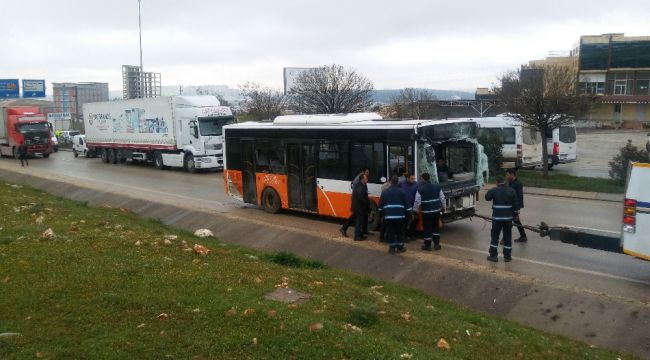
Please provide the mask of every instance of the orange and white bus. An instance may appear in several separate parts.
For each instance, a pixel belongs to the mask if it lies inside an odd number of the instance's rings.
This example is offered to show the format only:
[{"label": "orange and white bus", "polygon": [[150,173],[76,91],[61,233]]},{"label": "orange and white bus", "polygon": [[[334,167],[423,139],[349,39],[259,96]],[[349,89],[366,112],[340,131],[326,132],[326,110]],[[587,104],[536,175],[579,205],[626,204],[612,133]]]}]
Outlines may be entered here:
[{"label": "orange and white bus", "polygon": [[[425,172],[429,173],[433,181],[440,182],[446,196],[447,210],[443,217],[448,222],[473,215],[480,190],[487,176],[487,159],[476,139],[476,124],[470,120],[443,120],[439,121],[421,120],[397,121],[384,120],[380,115],[373,113],[357,113],[353,114],[279,116],[272,122],[248,122],[224,126],[225,150],[224,180],[226,193],[246,203],[257,205],[272,213],[285,209],[294,210],[338,218],[346,218],[350,216],[351,182],[365,167],[370,170],[368,189],[372,207],[369,217],[369,227],[374,230],[379,222],[377,206],[382,184],[390,174],[408,172],[417,176]],[[436,161],[441,159],[446,161],[449,172],[438,176]]]}]

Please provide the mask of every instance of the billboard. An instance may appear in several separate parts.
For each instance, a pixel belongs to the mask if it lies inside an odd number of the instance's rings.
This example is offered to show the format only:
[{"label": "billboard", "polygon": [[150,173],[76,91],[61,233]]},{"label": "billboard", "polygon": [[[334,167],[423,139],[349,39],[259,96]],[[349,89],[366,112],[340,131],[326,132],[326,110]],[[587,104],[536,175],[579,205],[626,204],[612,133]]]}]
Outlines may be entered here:
[{"label": "billboard", "polygon": [[23,94],[23,98],[45,98],[45,80],[29,80],[23,79],[22,82]]},{"label": "billboard", "polygon": [[19,98],[19,79],[0,79],[0,99],[5,98]]},{"label": "billboard", "polygon": [[304,72],[318,68],[307,68],[287,67],[283,68],[284,84],[284,93],[286,94],[290,93],[294,85],[294,83],[298,76]]}]

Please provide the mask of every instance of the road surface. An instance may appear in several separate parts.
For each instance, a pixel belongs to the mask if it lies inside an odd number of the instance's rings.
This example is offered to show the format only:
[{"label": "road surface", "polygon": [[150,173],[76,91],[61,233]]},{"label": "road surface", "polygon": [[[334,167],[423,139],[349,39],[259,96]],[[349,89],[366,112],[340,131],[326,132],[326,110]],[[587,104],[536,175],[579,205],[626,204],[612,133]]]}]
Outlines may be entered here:
[{"label": "road surface", "polygon": [[[446,225],[442,232],[442,251],[430,255],[448,257],[530,277],[566,288],[577,288],[650,304],[650,262],[637,259],[624,255],[585,249],[540,238],[534,234],[529,235],[529,242],[524,244],[515,243],[513,253],[514,261],[510,263],[486,264],[486,257],[489,244],[489,224],[481,219],[461,221]],[[109,191],[114,191],[145,199],[200,208],[206,208],[321,233],[329,237],[337,237],[340,221],[308,215],[293,213],[270,215],[254,207],[242,204],[224,195],[222,173],[208,173],[190,174],[177,170],[157,170],[150,166],[129,163],[117,165],[104,164],[98,159],[74,158],[70,152],[59,152],[46,159],[33,159],[25,170],[35,173]],[[541,220],[553,226],[558,224],[588,228],[614,233],[619,232],[622,213],[621,205],[617,203],[530,195],[526,197],[522,220],[527,224],[538,224]],[[21,168],[16,160],[4,158],[0,160],[0,168]],[[479,213],[490,214],[490,205],[483,200],[479,206]],[[419,251],[419,243],[409,244],[411,251]],[[377,242],[376,234],[368,240]]]}]

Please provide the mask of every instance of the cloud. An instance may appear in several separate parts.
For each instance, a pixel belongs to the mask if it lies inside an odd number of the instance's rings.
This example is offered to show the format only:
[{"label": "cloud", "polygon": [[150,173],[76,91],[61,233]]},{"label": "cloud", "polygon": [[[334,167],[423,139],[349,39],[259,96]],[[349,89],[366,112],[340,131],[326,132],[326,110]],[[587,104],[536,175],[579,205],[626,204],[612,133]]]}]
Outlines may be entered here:
[{"label": "cloud", "polygon": [[[513,0],[448,2],[421,0],[390,1],[382,0],[334,0],[318,2],[290,0],[267,1],[258,0],[219,2],[208,0],[142,0],[143,44],[145,70],[161,72],[164,84],[236,84],[251,80],[278,87],[282,84],[282,66],[313,66],[336,63],[354,67],[372,79],[378,87],[426,86],[439,88],[466,89],[489,85],[501,73],[531,59],[543,57],[551,50],[569,50],[581,35],[623,31],[631,35],[648,35],[645,18],[650,11],[650,1],[620,1],[616,7],[602,0],[527,2]],[[0,62],[0,77],[45,78],[49,81],[109,81],[112,89],[121,89],[121,64],[139,64],[137,0],[92,1],[76,0],[21,0],[3,4],[4,14],[22,14],[26,16],[5,16],[0,27],[0,41],[6,50]]]}]

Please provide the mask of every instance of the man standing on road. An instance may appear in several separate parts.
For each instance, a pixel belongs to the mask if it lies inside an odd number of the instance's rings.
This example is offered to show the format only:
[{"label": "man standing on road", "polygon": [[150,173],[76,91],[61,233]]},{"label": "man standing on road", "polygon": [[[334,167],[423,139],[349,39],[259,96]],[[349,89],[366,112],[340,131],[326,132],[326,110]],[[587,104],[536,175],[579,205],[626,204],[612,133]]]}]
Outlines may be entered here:
[{"label": "man standing on road", "polygon": [[517,200],[518,201],[517,206],[519,210],[514,212],[513,223],[517,226],[520,236],[519,238],[514,240],[516,242],[527,242],[527,236],[520,220],[520,212],[524,207],[524,203],[523,184],[518,180],[516,170],[514,169],[508,169],[506,173],[506,178],[507,178],[509,187],[515,191]]},{"label": "man standing on road", "polygon": [[21,165],[21,167],[28,166],[28,162],[27,157],[28,154],[27,145],[23,142],[22,141],[17,150]]},{"label": "man standing on road", "polygon": [[363,233],[364,224],[367,220],[370,205],[370,201],[368,195],[367,184],[368,176],[362,173],[359,177],[358,181],[354,184],[351,200],[351,215],[344,225],[341,227],[340,231],[343,236],[347,237],[347,228],[354,223],[355,227],[354,240],[357,241],[365,240],[367,238]]},{"label": "man standing on road", "polygon": [[[347,229],[351,226],[355,225],[356,218],[353,212],[350,216],[344,225],[340,229],[341,234],[345,237],[347,237]],[[358,184],[361,178],[361,175],[365,175],[368,180],[370,172],[368,168],[364,168],[353,180],[351,184],[351,189],[354,191],[355,186]],[[371,235],[368,230],[368,220],[367,215],[364,219],[364,222],[362,232],[364,236]],[[366,187],[367,190],[367,184]]]},{"label": "man standing on road", "polygon": [[[405,192],[409,206],[413,208],[418,188],[415,175],[414,175],[405,172],[404,176],[405,180],[399,183],[399,187]],[[409,241],[415,240],[414,239],[418,219],[416,212],[411,212],[408,217],[406,221],[406,235]]]},{"label": "man standing on road", "polygon": [[392,175],[390,179],[391,186],[382,193],[380,199],[379,209],[382,213],[386,229],[385,237],[389,244],[389,252],[393,254],[406,251],[404,244],[404,224],[407,214],[411,209],[408,203],[406,195],[402,189],[398,186],[398,175]]},{"label": "man standing on road", "polygon": [[504,261],[508,262],[511,261],[512,241],[512,223],[515,211],[518,211],[518,204],[515,191],[511,188],[505,185],[503,176],[496,176],[496,187],[491,189],[486,193],[485,198],[488,201],[492,201],[492,217],[491,242],[489,252],[488,260],[494,262],[498,262],[498,247],[500,234],[503,232],[504,245],[503,250]]},{"label": "man standing on road", "polygon": [[431,243],[434,244],[433,250],[441,250],[440,242],[439,224],[441,213],[445,211],[445,205],[446,203],[444,194],[439,185],[430,182],[430,174],[424,173],[421,175],[422,181],[417,190],[413,210],[413,212],[421,209],[424,238],[424,244],[421,249],[427,251],[432,251]]}]

